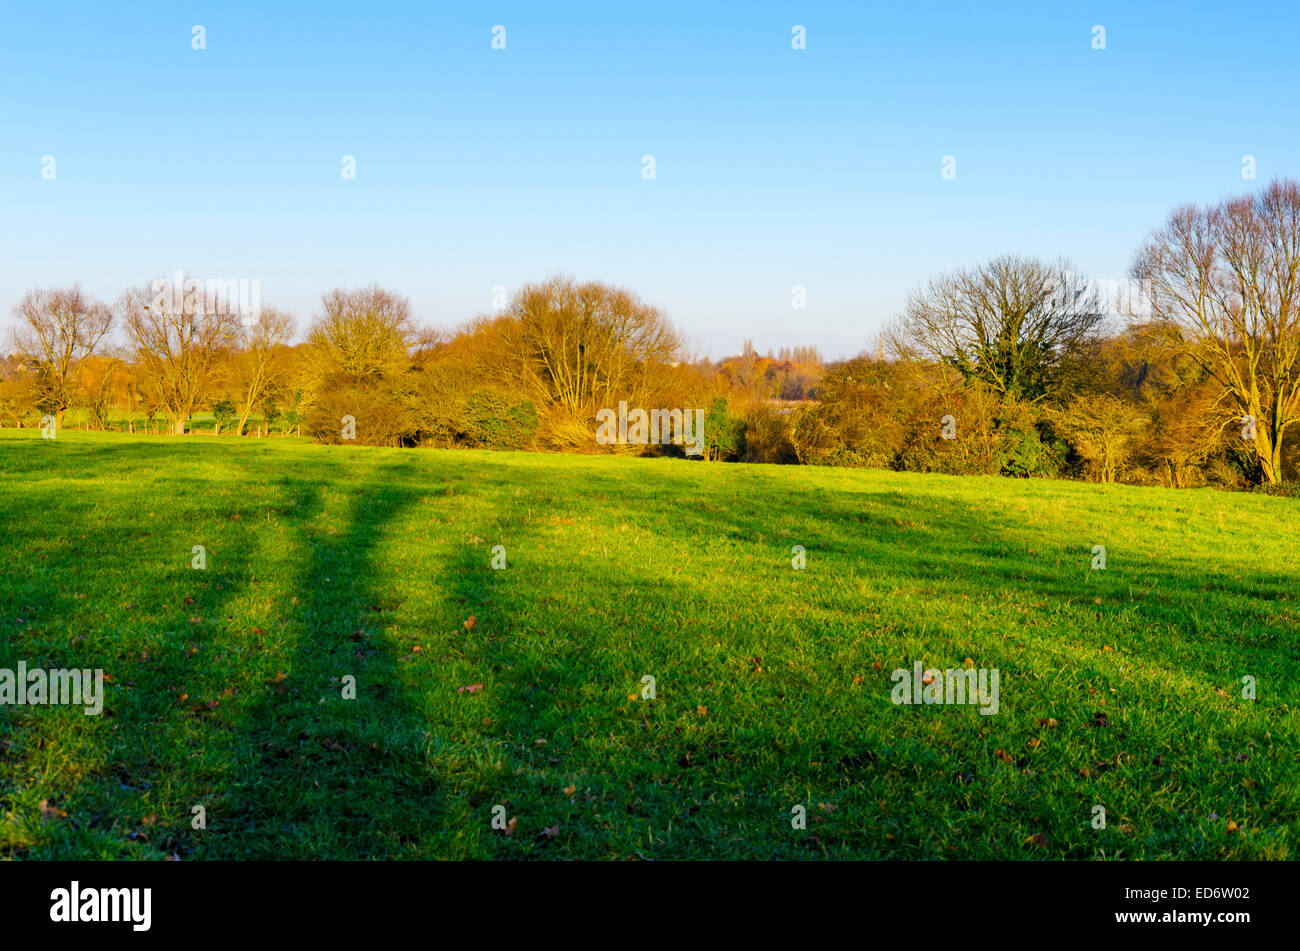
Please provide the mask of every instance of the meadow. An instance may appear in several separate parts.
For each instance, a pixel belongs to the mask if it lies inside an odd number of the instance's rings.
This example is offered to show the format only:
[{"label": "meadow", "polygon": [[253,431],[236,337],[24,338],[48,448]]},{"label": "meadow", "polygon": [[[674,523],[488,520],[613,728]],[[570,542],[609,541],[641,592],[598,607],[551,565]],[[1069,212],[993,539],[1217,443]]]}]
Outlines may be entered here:
[{"label": "meadow", "polygon": [[[108,679],[103,716],[64,706],[0,707],[0,855],[24,859],[804,859],[1294,859],[1300,856],[1300,668],[1296,500],[1226,492],[624,457],[316,446],[297,439],[178,438],[0,429],[0,666],[104,668]],[[1000,708],[892,703],[891,670],[925,667],[999,669]]]}]

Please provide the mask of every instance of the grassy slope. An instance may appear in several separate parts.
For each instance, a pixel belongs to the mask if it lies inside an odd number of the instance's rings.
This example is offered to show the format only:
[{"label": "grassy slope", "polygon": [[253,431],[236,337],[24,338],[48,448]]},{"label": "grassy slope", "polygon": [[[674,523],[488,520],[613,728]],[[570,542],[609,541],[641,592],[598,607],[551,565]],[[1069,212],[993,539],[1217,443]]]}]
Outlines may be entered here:
[{"label": "grassy slope", "polygon": [[[0,708],[0,850],[26,857],[713,857],[1296,857],[1300,830],[1296,501],[1222,493],[641,459],[321,447],[276,440],[199,440],[0,430],[0,666],[102,666],[114,678],[103,718],[64,708]],[[893,667],[960,667],[966,658],[1001,671],[1001,713],[985,718],[972,707],[897,707],[889,700]],[[510,837],[489,826],[495,802],[518,820]],[[790,807],[808,806],[808,831],[791,830]],[[192,545],[208,548],[207,571],[190,569]],[[492,545],[506,546],[509,568],[489,569]],[[1107,570],[1091,571],[1092,545],[1107,546]],[[190,829],[191,805],[206,806],[208,829]],[[357,677],[358,700],[341,699],[339,678]],[[1240,678],[1257,677],[1259,700],[1242,700]],[[1106,831],[1089,826],[1094,803],[1109,811]],[[792,545],[807,547],[808,569],[791,569]],[[644,674],[657,678],[657,700],[639,698]],[[69,814],[42,818],[41,799]]]}]

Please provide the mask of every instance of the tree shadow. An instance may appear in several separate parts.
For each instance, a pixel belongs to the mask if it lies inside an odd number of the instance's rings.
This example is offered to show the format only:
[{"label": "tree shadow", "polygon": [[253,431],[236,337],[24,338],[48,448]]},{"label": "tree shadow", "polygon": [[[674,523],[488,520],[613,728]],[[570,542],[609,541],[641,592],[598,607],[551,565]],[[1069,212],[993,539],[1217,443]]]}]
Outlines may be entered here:
[{"label": "tree shadow", "polygon": [[233,763],[216,788],[218,834],[202,835],[198,855],[215,858],[398,858],[410,853],[420,825],[439,822],[444,808],[430,766],[428,732],[402,691],[395,645],[386,640],[385,617],[394,596],[374,561],[386,529],[417,494],[401,477],[410,474],[410,460],[397,464],[373,464],[356,478],[344,513],[325,503],[328,486],[310,485],[300,507],[307,527],[302,541],[312,547],[311,559],[299,577],[292,647],[281,652],[281,668],[245,706]]}]

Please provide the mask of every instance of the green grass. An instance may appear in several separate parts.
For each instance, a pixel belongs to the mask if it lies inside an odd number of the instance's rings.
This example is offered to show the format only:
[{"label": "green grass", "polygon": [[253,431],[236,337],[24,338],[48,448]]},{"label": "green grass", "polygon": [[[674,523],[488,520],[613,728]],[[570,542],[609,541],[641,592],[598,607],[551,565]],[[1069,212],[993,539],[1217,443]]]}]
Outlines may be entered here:
[{"label": "green grass", "polygon": [[[103,717],[64,707],[0,707],[0,853],[23,858],[854,858],[1298,858],[1300,753],[1296,518],[1300,502],[1244,494],[646,459],[324,447],[283,440],[160,438],[0,429],[0,667],[103,667],[111,678]],[[982,717],[973,706],[897,706],[890,701],[892,668],[963,666],[1000,669],[1000,712]],[[494,803],[517,821],[510,836],[491,827]],[[191,569],[192,546],[207,547],[207,570]],[[790,827],[793,805],[807,807],[807,830]],[[807,547],[807,569],[791,568],[791,546]],[[506,546],[508,569],[489,567],[495,544]],[[1241,698],[1244,675],[1257,678],[1258,700]],[[191,829],[193,805],[206,807],[207,829]],[[1107,547],[1106,570],[1090,569],[1096,544]],[[642,676],[656,677],[657,698],[641,699]],[[357,677],[357,700],[340,696],[346,675]],[[1095,804],[1107,809],[1107,829],[1090,826]]]}]

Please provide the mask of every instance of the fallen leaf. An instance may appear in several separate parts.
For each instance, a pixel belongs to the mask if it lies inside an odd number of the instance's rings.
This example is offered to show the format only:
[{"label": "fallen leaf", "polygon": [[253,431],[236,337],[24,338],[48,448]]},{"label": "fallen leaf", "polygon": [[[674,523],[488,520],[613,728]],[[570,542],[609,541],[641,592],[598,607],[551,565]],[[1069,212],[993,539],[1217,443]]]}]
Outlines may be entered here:
[{"label": "fallen leaf", "polygon": [[39,803],[39,808],[41,816],[46,819],[59,819],[66,818],[68,814],[66,811],[57,807],[50,805],[48,799],[42,799]]},{"label": "fallen leaf", "polygon": [[457,693],[469,693],[471,694],[476,693],[484,689],[484,685],[480,683],[478,684],[474,684],[463,686],[457,688]]},{"label": "fallen leaf", "polygon": [[473,629],[476,625],[476,616],[472,615],[463,622],[463,627],[467,630]]},{"label": "fallen leaf", "polygon": [[573,796],[576,792],[576,785],[570,785],[563,788],[563,792],[568,796]]},{"label": "fallen leaf", "polygon": [[701,716],[707,715],[708,709],[706,705],[697,705],[697,714]]}]

